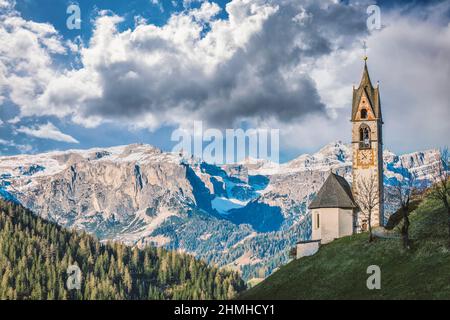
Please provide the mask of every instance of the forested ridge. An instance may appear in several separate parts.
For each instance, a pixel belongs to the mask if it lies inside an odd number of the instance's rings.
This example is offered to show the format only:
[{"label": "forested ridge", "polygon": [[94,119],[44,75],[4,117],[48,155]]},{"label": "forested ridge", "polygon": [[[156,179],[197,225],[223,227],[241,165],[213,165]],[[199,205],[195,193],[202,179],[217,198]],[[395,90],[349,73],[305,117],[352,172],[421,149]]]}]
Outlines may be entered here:
[{"label": "forested ridge", "polygon": [[[92,236],[85,233],[68,230],[34,215],[29,211],[18,205],[0,200],[0,299],[230,299],[245,288],[245,284],[237,273],[209,266],[205,262],[197,260],[192,256],[149,246],[143,249],[133,248],[116,242],[103,244]],[[82,276],[80,289],[68,290],[66,283],[69,276],[67,269],[72,265],[76,265],[80,268]]]}]

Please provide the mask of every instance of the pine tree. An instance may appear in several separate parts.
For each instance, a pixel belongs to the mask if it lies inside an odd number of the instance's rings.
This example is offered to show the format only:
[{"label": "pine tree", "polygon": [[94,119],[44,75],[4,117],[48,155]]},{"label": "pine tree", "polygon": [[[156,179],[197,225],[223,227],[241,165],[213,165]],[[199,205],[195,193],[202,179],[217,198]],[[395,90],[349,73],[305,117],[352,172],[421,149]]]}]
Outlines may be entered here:
[{"label": "pine tree", "polygon": [[[28,211],[20,207],[0,200],[0,299],[170,299],[216,299],[231,296],[245,287],[243,282],[236,273],[221,272],[215,267],[210,267],[188,255],[168,251],[162,248],[147,247],[142,249],[128,247],[118,243],[109,243],[103,244],[90,235],[67,230],[33,215]],[[75,264],[80,267],[82,274],[81,290],[69,290],[66,286],[68,267]]]}]

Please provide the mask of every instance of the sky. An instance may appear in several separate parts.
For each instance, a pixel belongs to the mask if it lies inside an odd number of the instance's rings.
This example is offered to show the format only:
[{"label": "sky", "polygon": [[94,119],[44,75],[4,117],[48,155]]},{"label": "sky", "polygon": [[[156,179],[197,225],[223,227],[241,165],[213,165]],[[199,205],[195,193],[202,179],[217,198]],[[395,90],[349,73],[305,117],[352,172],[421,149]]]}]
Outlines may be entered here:
[{"label": "sky", "polygon": [[[388,1],[242,0],[222,1],[192,0],[89,0],[77,1],[55,0],[0,0],[0,155],[112,146],[134,143],[149,143],[169,152],[176,143],[170,139],[175,129],[190,130],[194,121],[202,121],[204,128],[259,128],[280,130],[280,160],[284,162],[306,152],[311,153],[334,141],[350,142],[352,85],[359,85],[363,67],[363,55],[368,54],[368,65],[372,81],[379,84],[384,122],[384,147],[398,154],[448,146],[450,106],[450,1]],[[73,12],[66,13],[71,4],[80,8],[80,28],[68,29],[67,21]],[[379,28],[366,22],[374,17],[368,7],[375,4],[379,9]]]}]

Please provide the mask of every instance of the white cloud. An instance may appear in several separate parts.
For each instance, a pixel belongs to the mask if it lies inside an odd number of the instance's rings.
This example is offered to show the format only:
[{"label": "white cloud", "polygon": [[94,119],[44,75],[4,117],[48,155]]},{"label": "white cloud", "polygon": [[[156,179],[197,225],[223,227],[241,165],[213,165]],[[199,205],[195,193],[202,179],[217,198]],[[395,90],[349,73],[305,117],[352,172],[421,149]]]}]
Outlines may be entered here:
[{"label": "white cloud", "polygon": [[56,127],[52,123],[48,122],[47,124],[39,126],[35,128],[21,127],[15,130],[18,132],[25,134],[29,136],[38,138],[43,139],[48,139],[57,141],[70,143],[74,143],[78,144],[79,143],[76,139],[69,135],[63,133]]},{"label": "white cloud", "polygon": [[[10,148],[14,148],[18,150],[21,153],[25,153],[30,152],[34,149],[33,148],[31,145],[27,144],[17,144],[13,141],[8,140],[0,139],[0,146],[2,146],[6,147],[6,149]],[[1,156],[1,152],[0,154]]]},{"label": "white cloud", "polygon": [[6,99],[8,99],[20,107],[21,111],[25,113],[35,105],[35,100],[39,93],[43,92],[51,79],[55,78],[56,72],[53,67],[52,54],[64,54],[66,50],[62,43],[59,34],[51,24],[45,23],[38,23],[23,19],[13,8],[15,2],[0,0],[0,99],[0,103]]},{"label": "white cloud", "polygon": [[16,124],[20,122],[20,117],[16,116],[12,118],[8,120],[7,119],[7,123],[12,124]]},{"label": "white cloud", "polygon": [[13,8],[15,4],[15,1],[11,0],[0,0],[0,9],[3,10],[9,10]]},{"label": "white cloud", "polygon": [[[7,82],[12,90],[9,98],[20,107],[20,116],[39,116],[50,115],[70,118],[76,123],[89,127],[96,126],[106,121],[121,121],[136,127],[157,128],[164,124],[182,124],[188,120],[201,119],[218,126],[233,126],[244,120],[257,122],[275,118],[282,124],[312,113],[324,113],[325,108],[309,75],[308,60],[327,53],[332,46],[341,46],[364,24],[357,7],[347,7],[328,0],[329,11],[324,14],[322,8],[313,1],[301,4],[293,0],[278,1],[264,0],[234,0],[226,5],[228,20],[215,18],[221,10],[217,4],[202,0],[201,8],[189,9],[171,16],[166,25],[159,27],[142,21],[132,30],[119,32],[116,26],[125,19],[102,11],[95,22],[93,35],[88,44],[77,47],[69,43],[70,50],[80,53],[81,69],[56,73],[51,66],[51,53],[64,53],[64,48],[51,26],[36,24],[22,19],[16,14],[12,15],[21,32],[29,24],[35,32],[34,43],[38,43],[36,50],[43,50],[43,54],[32,54],[44,60],[29,63],[33,66],[26,77],[10,72]],[[332,13],[342,17],[328,25],[324,23]],[[11,49],[10,60],[18,59]],[[11,39],[15,33],[9,31],[8,35]],[[34,75],[41,71],[41,76]]]},{"label": "white cloud", "polygon": [[22,153],[28,153],[33,151],[34,149],[32,148],[34,147],[29,144],[23,144],[19,145],[15,145],[15,149],[16,147],[18,151],[19,150]]},{"label": "white cloud", "polygon": [[[166,123],[180,123],[189,118],[195,118],[205,114],[205,109],[209,109],[216,114],[231,101],[223,101],[215,95],[221,92],[220,84],[222,75],[221,70],[223,64],[230,60],[237,51],[244,50],[251,37],[261,31],[264,21],[277,11],[277,7],[264,3],[251,3],[241,0],[236,0],[227,6],[231,20],[217,20],[213,18],[221,11],[217,4],[205,2],[197,9],[187,10],[182,13],[173,15],[165,26],[160,27],[142,22],[133,30],[118,32],[116,25],[123,22],[123,18],[103,12],[96,20],[94,33],[88,45],[81,50],[82,69],[65,72],[48,83],[44,92],[37,97],[37,105],[21,107],[23,115],[54,115],[60,117],[69,116],[78,123],[88,126],[98,125],[106,119],[126,118],[127,122],[142,127],[154,128]],[[244,92],[241,88],[237,87],[233,99],[239,99]],[[209,25],[211,31],[202,37],[204,25]],[[242,78],[244,86],[248,79]],[[149,124],[148,119],[154,119]],[[243,108],[233,107],[238,110]]]}]

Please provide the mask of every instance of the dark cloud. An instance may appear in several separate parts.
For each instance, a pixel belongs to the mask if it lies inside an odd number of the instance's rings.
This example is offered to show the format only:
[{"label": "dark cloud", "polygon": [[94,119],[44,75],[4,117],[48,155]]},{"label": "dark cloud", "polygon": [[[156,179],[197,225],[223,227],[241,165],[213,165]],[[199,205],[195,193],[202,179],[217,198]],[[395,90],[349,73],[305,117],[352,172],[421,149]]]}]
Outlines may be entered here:
[{"label": "dark cloud", "polygon": [[[131,51],[124,60],[96,65],[95,70],[100,76],[101,96],[83,101],[81,111],[85,117],[94,116],[109,119],[122,119],[138,122],[144,114],[151,114],[162,121],[168,119],[177,121],[175,113],[181,110],[216,126],[231,126],[244,119],[266,120],[273,119],[283,122],[294,121],[308,114],[325,114],[325,106],[321,100],[314,82],[307,73],[300,71],[299,65],[316,59],[350,43],[357,37],[365,33],[365,7],[330,3],[326,9],[317,1],[293,1],[254,1],[262,11],[268,6],[277,7],[277,11],[264,20],[259,31],[253,32],[244,45],[235,49],[233,54],[219,62],[212,72],[203,66],[201,59],[209,57],[200,54],[187,58],[185,48],[177,48],[176,40],[148,31],[145,37],[137,37],[126,43],[125,49]],[[147,63],[142,57],[161,54],[161,64]],[[241,2],[237,9],[240,15],[251,15]],[[196,50],[203,44],[197,39],[191,49]],[[224,41],[227,36],[220,36],[216,41]],[[179,123],[185,120],[182,114]],[[240,36],[230,33],[230,37]],[[218,32],[212,29],[210,33]]]}]

